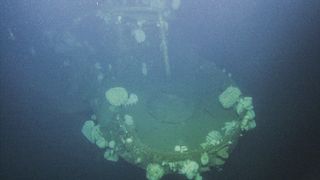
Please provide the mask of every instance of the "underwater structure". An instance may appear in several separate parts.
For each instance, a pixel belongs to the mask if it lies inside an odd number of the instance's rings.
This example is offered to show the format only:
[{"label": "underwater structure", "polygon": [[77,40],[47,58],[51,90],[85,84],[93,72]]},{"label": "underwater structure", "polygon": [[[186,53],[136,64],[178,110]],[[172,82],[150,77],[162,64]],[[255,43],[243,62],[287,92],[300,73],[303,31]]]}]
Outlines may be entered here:
[{"label": "underwater structure", "polygon": [[[155,38],[158,39],[150,43],[158,44],[160,48],[161,53],[166,75],[170,77],[170,65],[168,53],[167,37],[169,25],[168,21],[172,16],[175,10],[179,9],[181,2],[180,0],[149,0],[127,1],[121,1],[107,0],[97,12],[97,16],[102,19],[103,19],[106,24],[112,24],[115,29],[118,42],[117,43],[119,49],[127,49],[130,42],[128,42],[128,35],[132,36],[137,44],[137,46],[131,46],[136,48],[141,49],[145,48],[146,40],[148,39]],[[120,54],[124,52],[120,52]]]},{"label": "underwater structure", "polygon": [[[201,173],[223,166],[241,136],[248,131],[256,127],[254,110],[252,97],[246,96],[239,88],[229,74],[212,63],[211,65],[201,69],[204,75],[193,78],[187,78],[183,82],[174,80],[154,83],[152,79],[143,86],[128,84],[124,81],[106,80],[107,83],[104,87],[103,93],[98,94],[96,98],[92,100],[91,106],[94,112],[88,120],[84,122],[81,132],[89,142],[101,149],[101,157],[116,163],[120,158],[134,165],[146,169],[146,178],[150,180],[158,180],[167,174],[182,174],[188,179],[202,180]],[[115,24],[115,31],[117,35],[119,48],[131,48],[136,50],[148,48],[145,44],[148,38],[148,32],[157,33],[149,35],[159,37],[151,43],[159,42],[164,68],[164,74],[168,77],[172,76],[168,53],[167,38],[168,20],[181,4],[180,0],[170,0],[164,1],[156,0],[126,1],[105,1],[104,6],[96,14],[107,23]],[[142,74],[147,77],[148,71],[145,63],[142,63]],[[128,46],[128,37],[132,37],[135,45]],[[150,30],[154,28],[159,31]],[[120,55],[119,59],[124,58]]]},{"label": "underwater structure", "polygon": [[212,93],[216,98],[210,99],[202,105],[198,106],[204,109],[195,109],[191,102],[176,95],[168,94],[158,94],[162,100],[156,99],[139,99],[137,95],[133,93],[128,93],[126,89],[122,87],[115,87],[111,88],[106,91],[103,105],[97,107],[96,111],[110,114],[112,118],[104,120],[103,115],[93,115],[90,120],[85,122],[81,131],[88,140],[99,148],[103,149],[105,159],[111,161],[117,161],[121,158],[129,162],[146,170],[146,177],[151,180],[161,179],[165,174],[174,173],[185,175],[187,179],[201,179],[201,172],[209,171],[212,167],[219,167],[223,165],[228,158],[239,137],[248,130],[255,128],[255,115],[252,103],[252,98],[243,96],[241,92],[237,87],[230,85],[220,94]]}]

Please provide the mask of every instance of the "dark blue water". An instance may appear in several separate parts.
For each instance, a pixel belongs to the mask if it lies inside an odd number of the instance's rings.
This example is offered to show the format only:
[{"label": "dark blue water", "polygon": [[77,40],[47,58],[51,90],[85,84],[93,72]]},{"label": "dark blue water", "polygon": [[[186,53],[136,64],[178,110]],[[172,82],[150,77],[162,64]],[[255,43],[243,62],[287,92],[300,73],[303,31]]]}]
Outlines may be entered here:
[{"label": "dark blue water", "polygon": [[[185,1],[170,25],[169,36],[170,57],[178,57],[184,54],[196,55],[227,69],[242,90],[254,98],[257,127],[242,138],[221,171],[214,170],[203,174],[204,179],[319,179],[319,158],[320,154],[319,135],[320,50],[320,2],[315,0],[305,1],[274,1],[247,0],[243,1],[220,0],[214,1]],[[109,162],[103,159],[100,150],[88,143],[80,132],[83,122],[93,113],[88,103],[93,94],[99,92],[98,84],[90,83],[90,78],[94,77],[89,68],[97,61],[104,67],[113,62],[116,55],[113,45],[114,36],[95,18],[94,12],[99,1],[5,1],[0,1],[0,48],[0,98],[1,102],[0,141],[0,179],[145,179],[145,171],[123,161],[116,163]],[[71,50],[60,54],[53,50],[53,45],[45,34],[51,32],[63,32],[67,30],[75,34],[77,38],[92,45],[94,52],[87,49]],[[172,62],[172,68],[182,72],[184,67],[191,68],[181,61]],[[84,18],[80,25],[72,26],[72,21],[78,17]],[[160,80],[162,71],[156,68],[161,66],[156,63],[154,65]],[[184,179],[176,175],[163,177],[165,179]]]}]

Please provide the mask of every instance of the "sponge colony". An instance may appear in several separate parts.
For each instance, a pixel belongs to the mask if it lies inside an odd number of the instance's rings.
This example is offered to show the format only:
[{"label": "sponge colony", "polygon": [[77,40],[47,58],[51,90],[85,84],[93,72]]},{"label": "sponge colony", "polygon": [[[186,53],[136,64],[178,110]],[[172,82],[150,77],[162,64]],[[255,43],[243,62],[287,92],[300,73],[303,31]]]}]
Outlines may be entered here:
[{"label": "sponge colony", "polygon": [[126,104],[126,103],[128,100],[128,93],[125,88],[119,87],[116,87],[112,88],[107,91],[106,90],[105,96],[109,103],[114,106],[120,106]]},{"label": "sponge colony", "polygon": [[165,173],[163,168],[158,164],[155,164],[153,163],[148,165],[146,171],[147,169],[147,173],[146,176],[148,180],[157,180],[161,179],[161,178],[164,174]]},{"label": "sponge colony", "polygon": [[241,94],[241,90],[236,87],[231,86],[227,88],[219,97],[219,102],[221,103],[224,108],[231,108],[238,100]]}]

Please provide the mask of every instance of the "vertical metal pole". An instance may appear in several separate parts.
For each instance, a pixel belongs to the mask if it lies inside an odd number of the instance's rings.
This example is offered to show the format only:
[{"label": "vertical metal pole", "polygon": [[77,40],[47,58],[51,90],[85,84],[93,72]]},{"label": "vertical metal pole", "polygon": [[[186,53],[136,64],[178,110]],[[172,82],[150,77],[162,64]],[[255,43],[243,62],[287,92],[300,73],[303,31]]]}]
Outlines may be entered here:
[{"label": "vertical metal pole", "polygon": [[170,68],[170,66],[168,54],[168,49],[166,39],[166,31],[165,22],[161,13],[160,11],[159,13],[159,17],[160,33],[161,42],[160,47],[161,48],[163,55],[163,59],[165,67],[165,72],[167,74],[165,75],[169,77],[171,73]]}]

